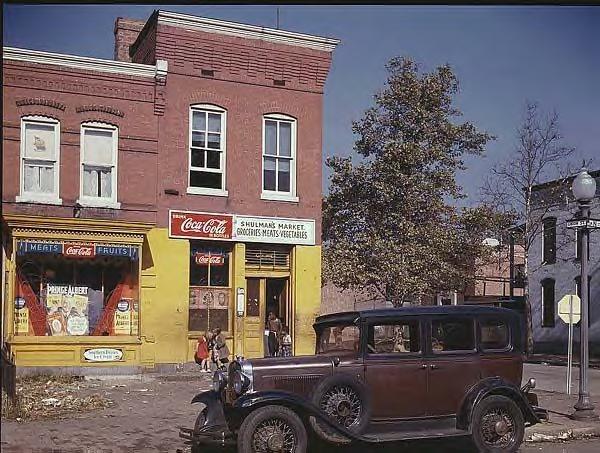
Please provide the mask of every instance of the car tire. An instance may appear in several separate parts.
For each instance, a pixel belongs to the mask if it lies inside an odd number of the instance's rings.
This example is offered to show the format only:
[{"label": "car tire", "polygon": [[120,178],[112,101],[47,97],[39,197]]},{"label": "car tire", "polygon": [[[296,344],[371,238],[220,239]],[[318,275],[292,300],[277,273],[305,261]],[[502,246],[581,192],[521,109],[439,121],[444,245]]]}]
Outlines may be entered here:
[{"label": "car tire", "polygon": [[[323,411],[353,434],[360,435],[365,431],[370,419],[371,410],[366,387],[353,377],[346,375],[335,375],[322,380],[316,387],[312,397],[312,402]],[[312,415],[308,420],[315,433],[322,439],[330,443],[341,445],[350,443],[351,439],[336,432],[322,421]],[[348,417],[338,412],[340,404],[344,405],[342,410],[346,411],[349,404],[351,413]],[[355,412],[357,406],[358,404],[358,413]]]},{"label": "car tire", "polygon": [[521,410],[517,404],[511,399],[507,397],[499,395],[493,395],[485,398],[478,403],[474,411],[471,426],[473,441],[479,452],[486,453],[512,453],[518,450],[523,440],[524,434],[524,418]]},{"label": "car tire", "polygon": [[270,405],[256,409],[245,418],[238,432],[237,441],[237,453],[260,453],[274,451],[301,453],[306,453],[307,447],[307,435],[305,427],[298,415],[286,407],[274,405]]}]

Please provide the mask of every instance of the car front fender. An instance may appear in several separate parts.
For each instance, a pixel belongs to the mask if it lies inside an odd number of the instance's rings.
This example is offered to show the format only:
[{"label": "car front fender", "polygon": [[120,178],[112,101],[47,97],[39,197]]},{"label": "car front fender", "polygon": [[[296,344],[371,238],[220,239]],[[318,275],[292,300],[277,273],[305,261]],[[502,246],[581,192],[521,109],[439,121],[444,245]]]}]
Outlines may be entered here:
[{"label": "car front fender", "polygon": [[457,419],[457,428],[461,429],[470,430],[471,423],[474,410],[478,403],[488,396],[493,395],[500,395],[505,396],[513,400],[519,407],[523,414],[525,421],[531,424],[539,423],[540,419],[525,396],[517,386],[499,377],[491,377],[481,381],[470,389],[463,401]]},{"label": "car front fender", "polygon": [[233,409],[244,417],[253,410],[268,405],[279,405],[287,407],[293,410],[304,419],[313,416],[321,420],[336,432],[353,440],[364,441],[369,440],[349,431],[329,418],[329,416],[308,400],[296,394],[282,391],[262,391],[243,395],[237,399],[233,405]]},{"label": "car front fender", "polygon": [[203,425],[203,429],[213,429],[226,427],[227,425],[223,409],[223,404],[219,393],[212,390],[200,393],[193,397],[191,403],[203,403],[206,407],[206,419]]}]

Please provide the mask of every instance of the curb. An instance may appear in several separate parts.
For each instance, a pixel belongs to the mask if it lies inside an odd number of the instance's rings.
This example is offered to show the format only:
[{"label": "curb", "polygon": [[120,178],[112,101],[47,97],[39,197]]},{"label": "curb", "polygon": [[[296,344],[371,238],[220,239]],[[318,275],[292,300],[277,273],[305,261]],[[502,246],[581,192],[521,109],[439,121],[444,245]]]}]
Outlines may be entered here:
[{"label": "curb", "polygon": [[[526,430],[525,442],[551,442],[562,441],[585,438],[596,437],[600,437],[600,426],[586,426],[588,427],[568,428],[557,428],[555,433],[533,432],[530,435]],[[533,426],[531,432],[535,429]]]}]

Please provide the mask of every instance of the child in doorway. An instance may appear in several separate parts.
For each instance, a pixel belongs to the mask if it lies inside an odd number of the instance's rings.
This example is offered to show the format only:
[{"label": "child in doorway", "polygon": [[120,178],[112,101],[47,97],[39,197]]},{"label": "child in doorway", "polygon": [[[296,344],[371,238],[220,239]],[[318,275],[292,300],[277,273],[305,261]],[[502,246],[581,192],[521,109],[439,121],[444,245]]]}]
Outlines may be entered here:
[{"label": "child in doorway", "polygon": [[282,327],[282,332],[280,346],[280,351],[279,355],[282,357],[292,357],[292,340],[287,326]]}]

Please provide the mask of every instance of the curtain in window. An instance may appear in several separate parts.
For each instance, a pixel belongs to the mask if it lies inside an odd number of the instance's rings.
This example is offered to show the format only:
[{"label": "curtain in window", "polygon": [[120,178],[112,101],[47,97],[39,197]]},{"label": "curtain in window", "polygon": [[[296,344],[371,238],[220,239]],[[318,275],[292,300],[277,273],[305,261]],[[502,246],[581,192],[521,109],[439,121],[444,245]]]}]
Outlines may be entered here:
[{"label": "curtain in window", "polygon": [[98,196],[98,182],[97,171],[92,169],[88,169],[84,168],[83,177],[83,192],[84,196],[94,197]]},{"label": "curtain in window", "polygon": [[113,165],[113,131],[108,131],[89,129],[85,129],[84,134],[84,162],[88,164],[109,165]]}]

